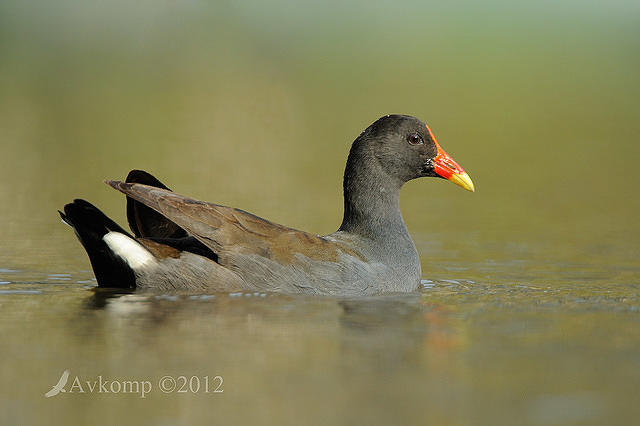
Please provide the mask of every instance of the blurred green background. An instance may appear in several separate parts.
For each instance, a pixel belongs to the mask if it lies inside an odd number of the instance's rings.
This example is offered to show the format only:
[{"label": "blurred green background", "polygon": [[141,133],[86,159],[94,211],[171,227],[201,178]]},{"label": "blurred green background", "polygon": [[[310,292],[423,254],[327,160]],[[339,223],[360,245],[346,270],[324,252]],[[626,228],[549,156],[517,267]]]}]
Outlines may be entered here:
[{"label": "blurred green background", "polygon": [[[210,420],[210,400],[153,397],[148,406],[125,397],[45,400],[42,395],[65,367],[85,376],[155,377],[160,372],[187,374],[223,373],[230,391],[213,406],[220,419],[293,424],[308,414],[318,423],[376,422],[454,424],[557,424],[609,420],[622,425],[637,417],[640,286],[640,203],[637,168],[640,152],[640,3],[631,1],[451,2],[166,1],[36,2],[0,1],[0,282],[2,286],[0,339],[10,350],[1,371],[8,424],[30,417],[41,422],[66,416],[75,423],[99,419],[114,420],[123,412],[139,423],[150,419],[168,424]],[[209,304],[126,297],[107,303],[83,287],[92,276],[85,252],[55,212],[76,196],[92,201],[118,222],[125,224],[124,197],[102,183],[103,179],[123,178],[132,167],[148,170],[174,190],[196,198],[238,207],[279,223],[321,234],[333,232],[342,220],[342,171],[351,142],[370,122],[387,113],[412,114],[429,123],[443,148],[474,178],[474,195],[442,180],[424,179],[408,183],[401,196],[403,214],[423,260],[423,277],[436,283],[422,293],[347,312],[334,301],[279,297],[247,301],[220,296]]]},{"label": "blurred green background", "polygon": [[[404,215],[411,231],[480,232],[499,240],[545,239],[548,234],[563,234],[552,242],[573,239],[608,242],[622,237],[639,240],[637,178],[633,170],[640,156],[640,6],[635,2],[459,2],[448,5],[419,2],[215,2],[30,2],[4,1],[0,7],[0,144],[0,193],[7,238],[18,255],[33,245],[43,245],[44,230],[66,241],[66,230],[57,225],[55,211],[74,196],[90,199],[120,221],[124,218],[123,198],[102,184],[104,178],[122,178],[130,168],[146,168],[178,192],[247,210],[275,221],[319,233],[335,231],[341,219],[341,177],[350,142],[370,123],[386,113],[412,113],[430,124],[443,147],[470,173],[478,189],[473,196],[445,183],[422,180],[408,184],[402,199]],[[16,255],[14,262],[27,264],[37,261]]]}]

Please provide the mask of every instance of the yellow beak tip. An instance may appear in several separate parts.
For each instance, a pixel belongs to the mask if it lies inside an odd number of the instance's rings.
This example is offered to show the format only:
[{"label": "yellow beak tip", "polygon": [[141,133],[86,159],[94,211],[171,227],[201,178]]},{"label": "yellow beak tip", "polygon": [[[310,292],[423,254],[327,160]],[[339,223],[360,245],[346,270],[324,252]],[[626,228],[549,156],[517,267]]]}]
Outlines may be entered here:
[{"label": "yellow beak tip", "polygon": [[475,188],[473,183],[471,179],[467,173],[463,172],[464,173],[456,174],[452,175],[449,179],[450,181],[471,192],[475,192]]}]

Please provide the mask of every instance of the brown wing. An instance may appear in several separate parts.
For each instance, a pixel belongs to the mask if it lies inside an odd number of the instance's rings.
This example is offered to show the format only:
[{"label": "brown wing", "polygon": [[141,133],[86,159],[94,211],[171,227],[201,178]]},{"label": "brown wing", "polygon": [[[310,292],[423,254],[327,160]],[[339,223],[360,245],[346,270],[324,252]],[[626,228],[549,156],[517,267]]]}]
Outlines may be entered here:
[{"label": "brown wing", "polygon": [[219,255],[220,263],[224,265],[229,256],[235,254],[247,254],[258,255],[285,264],[289,263],[297,253],[316,260],[335,261],[341,251],[360,257],[341,245],[318,236],[273,223],[242,210],[195,200],[161,188],[135,183],[126,183],[119,181],[105,181],[107,184],[160,213],[195,237]]}]

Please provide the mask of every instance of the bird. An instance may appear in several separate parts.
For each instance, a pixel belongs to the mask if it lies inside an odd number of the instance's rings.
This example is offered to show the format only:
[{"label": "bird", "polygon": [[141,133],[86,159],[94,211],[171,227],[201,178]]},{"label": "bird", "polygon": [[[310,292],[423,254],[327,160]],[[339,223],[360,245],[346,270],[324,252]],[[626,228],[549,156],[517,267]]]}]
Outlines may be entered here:
[{"label": "bird", "polygon": [[58,395],[61,392],[67,392],[64,388],[68,380],[68,378],[70,374],[70,370],[66,369],[62,374],[60,378],[56,384],[52,387],[53,388],[43,395],[48,398],[54,396]]},{"label": "bird", "polygon": [[471,178],[440,146],[429,126],[413,116],[393,114],[379,118],[364,130],[352,143],[345,168],[343,183],[344,209],[342,222],[337,231],[323,236],[280,225],[239,209],[197,200],[174,192],[149,173],[133,169],[124,180],[105,180],[106,184],[126,195],[127,220],[132,233],[126,231],[88,201],[76,199],[59,212],[63,222],[71,226],[87,253],[99,287],[127,289],[153,289],[163,291],[266,292],[339,296],[362,296],[415,291],[421,283],[421,267],[419,255],[401,214],[399,196],[403,184],[416,178],[433,177],[446,179],[471,192],[476,191]]}]

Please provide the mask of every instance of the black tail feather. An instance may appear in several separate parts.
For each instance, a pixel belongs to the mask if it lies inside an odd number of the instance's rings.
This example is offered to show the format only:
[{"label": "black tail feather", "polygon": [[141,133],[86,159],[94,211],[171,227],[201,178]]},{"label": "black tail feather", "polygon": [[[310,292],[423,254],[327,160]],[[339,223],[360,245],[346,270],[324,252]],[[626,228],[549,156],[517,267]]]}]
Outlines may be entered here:
[{"label": "black tail feather", "polygon": [[[183,238],[188,236],[186,231],[173,222],[154,210],[127,196],[127,218],[130,228],[136,237],[155,238],[163,239],[167,238],[174,239]],[[139,183],[168,190],[171,190],[149,173],[141,170],[131,170],[126,179],[126,183]]]},{"label": "black tail feather", "polygon": [[118,232],[133,238],[130,234],[90,203],[81,199],[76,199],[71,203],[65,205],[64,212],[58,211],[64,222],[72,226],[79,240],[86,250],[93,268],[99,287],[122,288],[135,288],[135,274],[123,258],[118,256],[108,247],[103,238],[109,232]]}]

